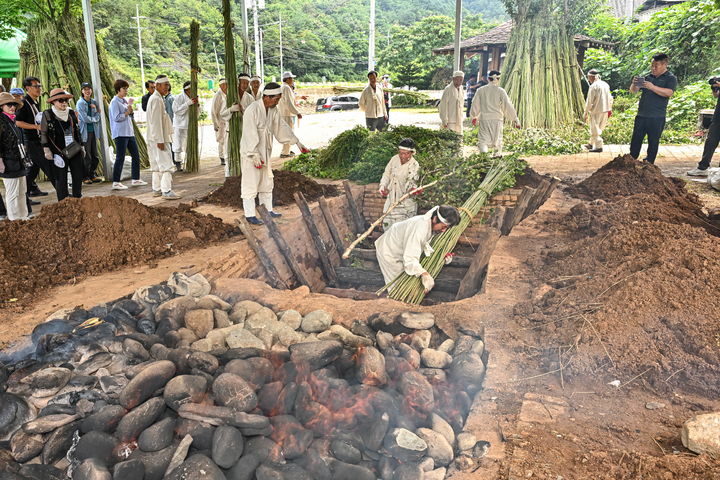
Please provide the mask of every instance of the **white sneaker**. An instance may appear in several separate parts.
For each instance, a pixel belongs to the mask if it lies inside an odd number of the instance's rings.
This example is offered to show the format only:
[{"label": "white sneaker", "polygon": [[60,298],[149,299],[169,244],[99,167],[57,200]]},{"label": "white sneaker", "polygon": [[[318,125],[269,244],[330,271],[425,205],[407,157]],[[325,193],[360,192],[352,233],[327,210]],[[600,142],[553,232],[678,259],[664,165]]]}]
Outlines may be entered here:
[{"label": "white sneaker", "polygon": [[131,182],[131,186],[144,186],[148,184],[148,183],[140,179],[136,180],[132,180]]},{"label": "white sneaker", "polygon": [[114,190],[123,190],[128,189],[128,187],[119,182],[113,182],[111,189]]},{"label": "white sneaker", "polygon": [[708,169],[703,170],[698,168],[694,168],[694,169],[688,171],[685,173],[689,176],[700,176],[707,177],[709,172],[708,173]]},{"label": "white sneaker", "polygon": [[171,189],[171,191],[164,193],[162,193],[162,198],[165,200],[176,200],[181,198],[181,196],[180,196],[173,191]]}]

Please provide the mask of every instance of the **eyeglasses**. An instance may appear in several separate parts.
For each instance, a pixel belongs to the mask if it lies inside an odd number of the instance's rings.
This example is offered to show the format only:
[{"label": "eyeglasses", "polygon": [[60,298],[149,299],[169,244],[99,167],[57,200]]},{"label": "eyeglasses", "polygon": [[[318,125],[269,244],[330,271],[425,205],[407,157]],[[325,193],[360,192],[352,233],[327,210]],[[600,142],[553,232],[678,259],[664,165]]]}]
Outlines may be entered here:
[{"label": "eyeglasses", "polygon": [[41,88],[42,86],[42,84],[35,84],[28,86],[28,88]]},{"label": "eyeglasses", "polygon": [[55,100],[59,103],[68,103],[68,99],[57,99],[59,100]]}]

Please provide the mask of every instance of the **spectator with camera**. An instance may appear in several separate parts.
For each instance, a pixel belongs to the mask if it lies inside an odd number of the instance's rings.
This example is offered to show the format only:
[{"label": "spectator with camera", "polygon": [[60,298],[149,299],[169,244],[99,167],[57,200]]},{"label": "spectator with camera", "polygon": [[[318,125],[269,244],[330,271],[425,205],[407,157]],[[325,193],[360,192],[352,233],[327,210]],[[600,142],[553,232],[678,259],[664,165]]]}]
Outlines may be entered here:
[{"label": "spectator with camera", "polygon": [[635,118],[633,132],[630,147],[630,155],[637,160],[639,158],[642,145],[647,135],[648,146],[645,160],[649,163],[654,163],[659,149],[660,139],[665,126],[667,107],[670,98],[677,88],[678,83],[677,79],[668,69],[669,58],[666,54],[662,53],[652,57],[650,74],[644,76],[635,76],[629,89],[631,93],[637,93],[642,90],[637,116]]},{"label": "spectator with camera", "polygon": [[720,77],[714,77],[708,80],[714,97],[718,99],[712,119],[708,129],[707,137],[704,145],[703,154],[697,167],[687,172],[687,175],[694,176],[707,176],[709,167],[714,153],[720,142]]}]

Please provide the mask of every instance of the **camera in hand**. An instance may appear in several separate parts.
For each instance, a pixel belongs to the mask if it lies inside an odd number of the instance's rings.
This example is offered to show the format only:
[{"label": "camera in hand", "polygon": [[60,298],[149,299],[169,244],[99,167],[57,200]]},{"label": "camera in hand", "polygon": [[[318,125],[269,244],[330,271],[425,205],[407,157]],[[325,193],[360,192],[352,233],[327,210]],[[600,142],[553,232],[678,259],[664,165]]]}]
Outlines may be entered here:
[{"label": "camera in hand", "polygon": [[716,86],[717,83],[720,83],[720,77],[713,77],[709,79],[708,82],[710,85],[712,90],[716,92],[719,91],[720,91],[720,87]]}]

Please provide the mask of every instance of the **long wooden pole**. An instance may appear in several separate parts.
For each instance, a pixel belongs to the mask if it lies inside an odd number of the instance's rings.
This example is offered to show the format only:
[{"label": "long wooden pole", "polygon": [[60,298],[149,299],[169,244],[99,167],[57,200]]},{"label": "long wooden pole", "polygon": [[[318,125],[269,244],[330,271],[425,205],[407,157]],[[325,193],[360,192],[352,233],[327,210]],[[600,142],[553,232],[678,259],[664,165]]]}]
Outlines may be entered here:
[{"label": "long wooden pole", "polygon": [[404,195],[388,208],[388,210],[374,222],[370,226],[367,230],[354,241],[350,245],[345,251],[342,256],[343,259],[348,259],[350,254],[355,247],[371,234],[374,229],[381,223],[383,219],[405,200],[411,196],[438,183],[439,179],[432,182],[414,189]]}]

